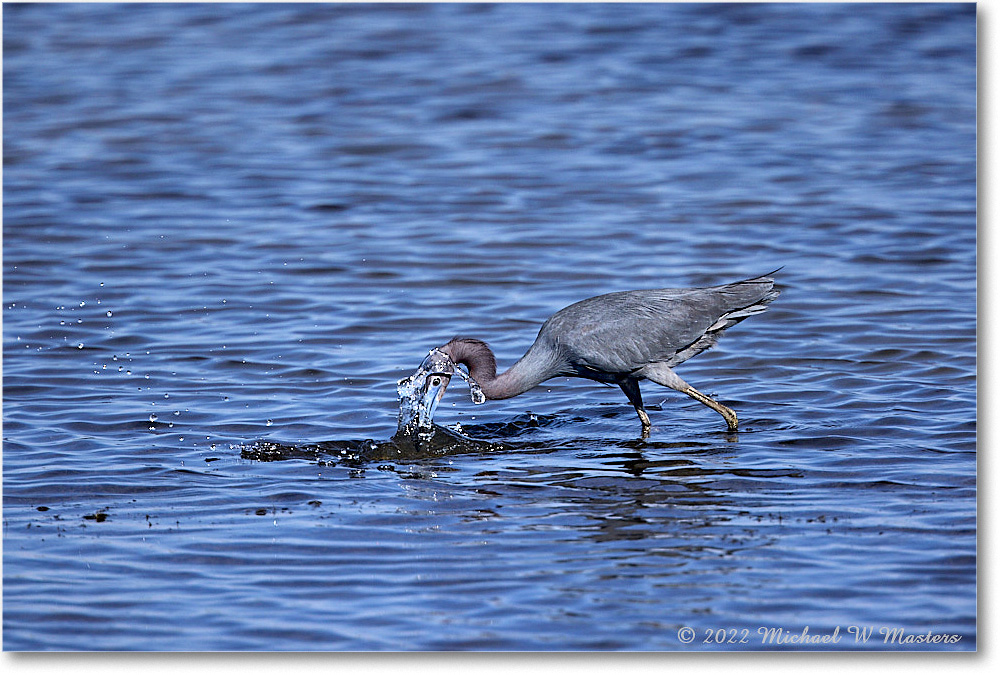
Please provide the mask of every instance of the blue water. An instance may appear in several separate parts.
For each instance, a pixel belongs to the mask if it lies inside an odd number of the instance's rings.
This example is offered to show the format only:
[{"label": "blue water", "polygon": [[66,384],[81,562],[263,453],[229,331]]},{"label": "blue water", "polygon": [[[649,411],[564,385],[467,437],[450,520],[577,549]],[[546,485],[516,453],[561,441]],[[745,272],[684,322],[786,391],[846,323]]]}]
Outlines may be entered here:
[{"label": "blue water", "polygon": [[[976,22],[974,5],[3,5],[3,647],[8,650],[660,650],[818,649],[969,650],[976,648]],[[779,268],[781,297],[677,372],[739,413],[742,431],[730,436],[719,414],[676,392],[644,383],[654,429],[643,440],[635,413],[618,388],[559,378],[515,399],[474,406],[457,382],[435,417],[480,441],[425,456],[376,456],[396,428],[396,380],[412,373],[429,350],[459,333],[488,340],[504,368],[525,352],[545,317],[580,298],[626,289],[712,285]],[[762,628],[798,635],[839,635],[839,643],[763,642]],[[936,638],[937,642],[885,642],[888,630]]]}]

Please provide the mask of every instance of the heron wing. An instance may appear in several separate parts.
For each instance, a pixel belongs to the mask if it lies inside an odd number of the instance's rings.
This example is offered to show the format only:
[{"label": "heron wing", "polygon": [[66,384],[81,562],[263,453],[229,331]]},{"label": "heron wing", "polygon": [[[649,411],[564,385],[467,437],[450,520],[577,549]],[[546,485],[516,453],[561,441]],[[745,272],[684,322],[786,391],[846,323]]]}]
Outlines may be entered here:
[{"label": "heron wing", "polygon": [[582,371],[620,375],[633,372],[651,363],[677,364],[713,345],[722,331],[746,317],[763,310],[776,295],[771,278],[761,277],[727,285],[703,288],[639,290],[607,294],[578,302],[558,312],[544,324],[539,334],[565,352],[567,359]]}]

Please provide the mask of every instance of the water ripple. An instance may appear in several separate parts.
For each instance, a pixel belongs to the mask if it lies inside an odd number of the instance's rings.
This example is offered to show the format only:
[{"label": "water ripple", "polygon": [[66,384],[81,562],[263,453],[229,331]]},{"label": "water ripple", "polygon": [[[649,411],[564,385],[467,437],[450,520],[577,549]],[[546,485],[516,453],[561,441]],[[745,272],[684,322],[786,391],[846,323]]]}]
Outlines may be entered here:
[{"label": "water ripple", "polygon": [[[4,6],[4,647],[13,650],[721,650],[735,647],[701,642],[708,628],[899,626],[962,636],[950,645],[839,644],[844,649],[976,649],[976,13],[971,5],[371,5],[73,5]],[[478,406],[451,390],[437,412],[438,434],[425,446],[396,439],[396,385],[430,349],[461,333],[487,339],[504,368],[522,355],[545,318],[572,301],[614,290],[721,283],[779,267],[780,300],[678,371],[686,380],[738,411],[742,432],[728,435],[714,412],[671,390],[643,384],[654,429],[646,439],[619,389],[558,378],[514,399]],[[676,631],[694,627],[700,642],[683,647]]]}]

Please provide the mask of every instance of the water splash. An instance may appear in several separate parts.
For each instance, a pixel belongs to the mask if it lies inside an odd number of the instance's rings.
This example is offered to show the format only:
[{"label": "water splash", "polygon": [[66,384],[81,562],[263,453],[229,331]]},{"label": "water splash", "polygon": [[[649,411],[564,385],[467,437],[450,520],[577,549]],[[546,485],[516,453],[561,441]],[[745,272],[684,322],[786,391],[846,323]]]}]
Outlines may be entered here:
[{"label": "water splash", "polygon": [[418,368],[411,376],[399,380],[397,384],[399,411],[396,436],[427,440],[434,434],[433,415],[452,377],[456,372],[469,386],[473,402],[477,404],[485,403],[486,398],[480,386],[446,354],[439,350],[435,349],[430,351]]},{"label": "water splash", "polygon": [[470,375],[460,368],[456,367],[455,370],[466,382],[469,385],[471,398],[476,405],[485,403],[486,398],[480,386]]}]

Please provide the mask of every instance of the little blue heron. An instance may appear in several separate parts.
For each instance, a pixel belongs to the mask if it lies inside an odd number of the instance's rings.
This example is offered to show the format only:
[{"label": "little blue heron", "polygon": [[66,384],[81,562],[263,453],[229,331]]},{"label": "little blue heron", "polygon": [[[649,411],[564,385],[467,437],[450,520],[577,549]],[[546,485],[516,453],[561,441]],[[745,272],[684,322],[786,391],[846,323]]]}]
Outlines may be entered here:
[{"label": "little blue heron", "polygon": [[[564,308],[544,322],[532,346],[511,368],[498,375],[495,357],[489,346],[481,340],[459,337],[430,352],[444,355],[454,363],[465,365],[487,400],[507,399],[523,393],[556,376],[579,377],[620,386],[640,418],[644,436],[652,426],[643,405],[639,384],[642,379],[682,392],[723,415],[730,431],[738,430],[737,414],[685,382],[671,369],[714,345],[726,329],[763,310],[779,295],[769,274],[729,284],[699,288],[638,290],[605,294],[583,300]],[[441,388],[427,393],[439,401],[448,378],[433,383]]]}]

